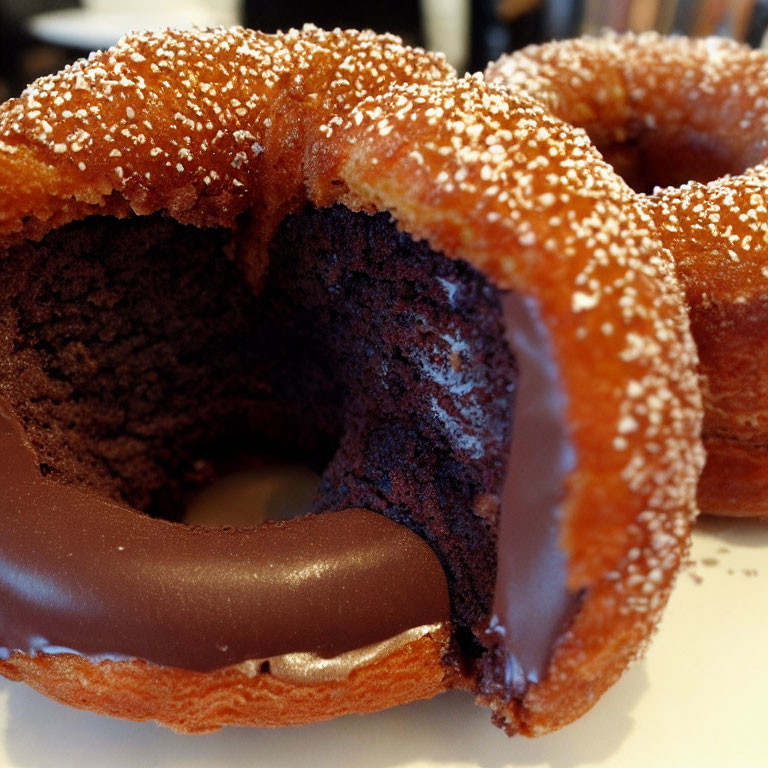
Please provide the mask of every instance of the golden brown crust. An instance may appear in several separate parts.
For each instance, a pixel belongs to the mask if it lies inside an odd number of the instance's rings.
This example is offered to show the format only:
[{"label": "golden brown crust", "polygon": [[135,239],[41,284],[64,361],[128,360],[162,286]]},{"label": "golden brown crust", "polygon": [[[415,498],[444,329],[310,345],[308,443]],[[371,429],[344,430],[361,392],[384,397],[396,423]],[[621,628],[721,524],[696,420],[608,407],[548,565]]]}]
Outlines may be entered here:
[{"label": "golden brown crust", "polygon": [[[653,203],[657,218],[666,232],[666,243],[676,258],[690,309],[692,331],[697,342],[704,381],[705,409],[703,436],[708,458],[699,489],[699,503],[703,512],[733,516],[768,516],[768,495],[765,491],[768,474],[768,328],[768,216],[765,209],[768,196],[768,169],[761,164],[738,177],[727,177],[707,185],[691,184],[679,190],[664,190]],[[675,230],[670,230],[668,222],[675,221]],[[764,58],[768,76],[768,57]]]},{"label": "golden brown crust", "polygon": [[[671,251],[687,294],[693,333],[698,346],[705,397],[704,443],[709,456],[699,489],[699,502],[702,512],[738,516],[768,516],[768,450],[768,338],[766,334],[768,282],[768,171],[765,164],[768,129],[768,102],[765,97],[768,55],[731,41],[715,39],[695,40],[646,34],[587,38],[529,48],[491,64],[485,76],[492,81],[506,84],[546,103],[559,117],[584,129],[619,164],[621,160],[613,148],[646,130],[657,133],[662,162],[669,162],[687,146],[706,147],[708,167],[688,168],[708,174],[702,181],[730,173],[709,183],[693,182],[661,189],[644,199],[666,246]],[[635,173],[629,168],[625,176],[632,182]]]},{"label": "golden brown crust", "polygon": [[598,146],[620,145],[641,138],[646,130],[665,136],[667,163],[675,162],[671,147],[680,152],[686,146],[675,143],[681,139],[702,138],[700,149],[708,152],[708,162],[735,160],[740,171],[764,160],[765,129],[768,110],[759,100],[759,90],[765,76],[765,55],[733,41],[719,38],[696,39],[662,36],[652,32],[639,35],[607,33],[599,37],[587,37],[528,47],[489,64],[486,79],[509,87],[545,105],[554,115],[585,130]]},{"label": "golden brown crust", "polygon": [[179,731],[190,733],[212,732],[224,726],[241,725],[269,727],[306,724],[352,713],[366,713],[433,696],[462,682],[457,675],[441,663],[451,638],[447,626],[443,626],[350,673],[347,678],[316,684],[303,683],[281,678],[269,672],[252,673],[243,667],[232,667],[208,673],[154,665],[140,660],[93,662],[72,654],[42,655],[32,658],[15,653],[8,661],[0,661],[0,673],[12,680],[21,680],[53,699],[68,705],[138,721],[153,720]]},{"label": "golden brown crust", "polygon": [[[96,213],[123,215],[161,210],[196,226],[238,224],[247,235],[242,257],[257,282],[268,237],[284,214],[310,201],[321,207],[339,202],[357,210],[390,212],[402,228],[450,256],[465,258],[503,288],[526,293],[539,302],[557,357],[577,466],[568,481],[561,541],[569,558],[569,586],[585,592],[581,610],[558,644],[547,677],[517,702],[494,696],[486,700],[507,728],[534,735],[561,726],[586,710],[642,648],[664,606],[695,515],[694,490],[701,459],[698,438],[700,411],[693,346],[672,268],[653,237],[652,222],[631,193],[581,135],[531,103],[484,84],[480,77],[456,78],[439,57],[405,49],[392,40],[363,33],[326,33],[311,27],[274,37],[243,30],[133,35],[112,50],[41,81],[0,111],[0,235],[5,243],[36,236],[68,220]],[[16,660],[14,668],[26,677],[64,662]],[[131,675],[151,677],[150,668],[134,662]],[[439,688],[433,669],[424,691]],[[190,727],[180,715],[175,727]]]}]

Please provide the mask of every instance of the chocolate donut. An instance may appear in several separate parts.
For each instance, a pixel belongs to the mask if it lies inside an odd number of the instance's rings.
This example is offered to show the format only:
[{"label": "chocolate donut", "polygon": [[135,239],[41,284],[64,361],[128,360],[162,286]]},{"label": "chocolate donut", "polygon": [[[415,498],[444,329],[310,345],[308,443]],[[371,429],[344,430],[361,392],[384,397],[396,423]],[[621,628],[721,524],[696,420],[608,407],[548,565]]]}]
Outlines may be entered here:
[{"label": "chocolate donut", "polygon": [[768,343],[764,297],[768,292],[768,219],[765,212],[768,177],[765,166],[768,117],[764,92],[768,68],[768,54],[728,40],[671,38],[648,33],[640,35],[609,35],[531,47],[492,63],[485,74],[488,81],[505,84],[538,100],[561,119],[585,129],[605,158],[644,198],[664,245],[671,251],[686,292],[694,338],[698,347],[705,405],[703,437],[708,457],[697,497],[704,513],[739,516],[768,516]]},{"label": "chocolate donut", "polygon": [[[112,49],[39,81],[0,110],[0,442],[9,460],[0,471],[0,670],[70,704],[198,732],[230,724],[288,724],[377,709],[453,687],[468,687],[510,733],[540,734],[569,722],[591,706],[643,647],[663,607],[688,539],[701,454],[695,356],[678,287],[641,206],[582,136],[541,110],[475,78],[457,78],[438,56],[406,48],[391,37],[308,28],[275,36],[240,29],[131,35]],[[311,516],[227,531],[182,524],[187,494],[244,460],[302,461],[322,475]]]}]

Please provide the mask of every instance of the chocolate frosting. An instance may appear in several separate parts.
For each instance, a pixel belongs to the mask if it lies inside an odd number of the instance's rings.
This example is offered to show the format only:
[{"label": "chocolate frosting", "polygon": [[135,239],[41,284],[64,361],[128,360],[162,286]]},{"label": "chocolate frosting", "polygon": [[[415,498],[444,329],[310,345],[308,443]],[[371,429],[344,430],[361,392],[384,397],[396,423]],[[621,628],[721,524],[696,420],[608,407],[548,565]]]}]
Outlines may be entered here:
[{"label": "chocolate frosting", "polygon": [[10,407],[0,405],[0,654],[69,651],[93,657],[140,658],[161,664],[205,671],[249,660],[307,651],[328,658],[389,639],[409,629],[448,620],[450,611],[445,574],[432,550],[410,530],[379,515],[355,508],[241,529],[217,529],[187,526],[149,517],[103,497],[67,486],[41,475],[33,451]]},{"label": "chocolate frosting", "polygon": [[492,612],[485,640],[488,645],[496,645],[503,650],[503,681],[495,680],[511,694],[521,694],[529,684],[540,681],[548,665],[554,643],[578,605],[578,596],[566,589],[567,558],[558,544],[566,477],[576,464],[575,453],[566,430],[565,401],[548,331],[536,300],[514,293],[504,293],[501,298],[506,340],[515,356],[519,369],[518,387],[514,411],[512,437],[503,484],[498,549],[498,569]]}]

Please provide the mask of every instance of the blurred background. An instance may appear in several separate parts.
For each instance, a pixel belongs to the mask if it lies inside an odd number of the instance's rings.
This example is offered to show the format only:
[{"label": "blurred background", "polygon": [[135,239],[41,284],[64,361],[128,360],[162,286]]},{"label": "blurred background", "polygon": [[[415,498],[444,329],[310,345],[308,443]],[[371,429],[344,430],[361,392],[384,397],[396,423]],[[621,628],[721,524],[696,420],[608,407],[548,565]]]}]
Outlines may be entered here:
[{"label": "blurred background", "polygon": [[655,29],[664,33],[730,36],[756,47],[763,46],[768,19],[768,0],[379,0],[354,4],[348,0],[159,0],[0,0],[0,102],[17,93],[30,81],[96,49],[110,47],[127,31],[138,29],[242,24],[269,32],[313,22],[324,27],[362,27],[396,33],[410,43],[444,51],[457,70],[479,70],[501,54],[530,43],[575,36],[611,28],[618,31]]}]

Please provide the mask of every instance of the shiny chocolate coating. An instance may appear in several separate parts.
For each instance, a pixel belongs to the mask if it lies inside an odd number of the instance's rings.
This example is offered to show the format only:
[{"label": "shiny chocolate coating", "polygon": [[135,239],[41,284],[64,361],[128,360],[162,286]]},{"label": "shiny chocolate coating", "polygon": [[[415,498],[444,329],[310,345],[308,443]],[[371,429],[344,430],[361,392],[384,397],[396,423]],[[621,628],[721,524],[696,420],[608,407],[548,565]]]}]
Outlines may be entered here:
[{"label": "shiny chocolate coating", "polygon": [[349,509],[242,529],[214,529],[170,523],[43,477],[20,425],[7,406],[0,407],[0,589],[0,654],[72,651],[89,657],[140,658],[164,665],[206,671],[253,659],[307,651],[327,658],[382,641],[412,628],[447,620],[450,609],[444,572],[430,548],[408,529],[366,510]]},{"label": "shiny chocolate coating", "polygon": [[578,605],[578,595],[567,590],[567,558],[559,543],[560,527],[567,475],[575,467],[576,457],[567,433],[564,396],[548,332],[535,299],[508,292],[501,297],[506,340],[515,357],[520,371],[513,419],[513,437],[509,450],[502,493],[498,546],[498,571],[492,612],[484,641],[500,650],[503,685],[508,694],[520,695],[530,683],[540,682],[548,665],[554,644]]}]

